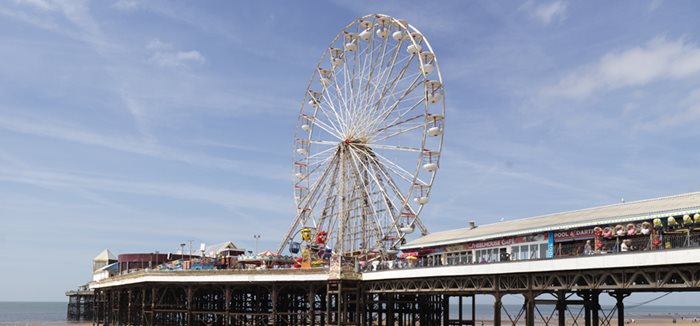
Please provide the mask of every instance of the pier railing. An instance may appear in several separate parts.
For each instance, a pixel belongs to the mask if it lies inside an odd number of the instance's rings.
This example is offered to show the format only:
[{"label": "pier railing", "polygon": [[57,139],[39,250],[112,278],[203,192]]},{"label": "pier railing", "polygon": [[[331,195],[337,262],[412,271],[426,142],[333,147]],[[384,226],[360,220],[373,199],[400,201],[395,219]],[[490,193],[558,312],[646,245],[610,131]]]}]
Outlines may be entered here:
[{"label": "pier railing", "polygon": [[596,256],[624,254],[632,254],[640,252],[695,248],[700,248],[700,233],[692,232],[677,231],[665,235],[657,241],[650,237],[629,239],[629,244],[626,249],[622,249],[622,238],[603,239],[604,247],[599,250],[591,249],[589,253],[585,248],[585,243],[581,243],[562,249],[552,257],[532,257],[528,259],[512,259],[507,256],[501,255],[492,260],[478,262],[467,259],[448,259],[445,252],[432,254],[432,259],[424,259],[416,258],[412,260],[400,259],[361,264],[360,272],[371,272],[402,269],[431,268],[435,267],[488,264],[528,260],[539,260],[562,259],[587,256]]}]

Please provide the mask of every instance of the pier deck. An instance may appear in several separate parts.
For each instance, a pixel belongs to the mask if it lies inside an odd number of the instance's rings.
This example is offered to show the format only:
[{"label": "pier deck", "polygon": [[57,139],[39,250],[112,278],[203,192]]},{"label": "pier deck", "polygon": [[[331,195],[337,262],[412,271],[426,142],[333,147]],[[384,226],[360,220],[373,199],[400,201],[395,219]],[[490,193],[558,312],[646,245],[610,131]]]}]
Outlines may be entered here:
[{"label": "pier deck", "polygon": [[[503,310],[501,300],[504,295],[521,295],[524,301],[522,311],[513,315],[529,326],[534,325],[538,317],[536,307],[548,305],[564,317],[570,307],[583,306],[584,311],[577,322],[581,325],[612,325],[616,316],[618,326],[624,323],[624,298],[634,292],[671,291],[700,291],[700,248],[691,248],[525,261],[390,270],[360,273],[346,269],[334,273],[333,268],[218,271],[143,271],[117,276],[91,284],[97,303],[95,323],[101,325],[382,325],[474,325],[474,310],[450,311],[450,302],[472,302],[477,294],[493,295],[496,302],[494,324],[499,326]],[[613,296],[617,303],[613,311],[603,311],[598,303],[599,297],[603,292]],[[546,325],[563,325],[566,321],[538,320]],[[581,299],[574,300],[572,294]]]}]

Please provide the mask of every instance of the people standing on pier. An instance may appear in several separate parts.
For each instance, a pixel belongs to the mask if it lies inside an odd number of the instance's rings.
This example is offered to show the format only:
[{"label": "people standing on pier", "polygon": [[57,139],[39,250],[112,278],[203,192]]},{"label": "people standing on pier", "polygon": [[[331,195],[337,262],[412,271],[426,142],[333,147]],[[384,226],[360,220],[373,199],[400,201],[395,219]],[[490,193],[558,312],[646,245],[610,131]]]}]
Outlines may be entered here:
[{"label": "people standing on pier", "polygon": [[620,250],[621,252],[625,252],[629,251],[631,242],[628,238],[621,243]]},{"label": "people standing on pier", "polygon": [[591,255],[593,252],[590,240],[587,240],[584,247],[584,254],[587,255]]}]

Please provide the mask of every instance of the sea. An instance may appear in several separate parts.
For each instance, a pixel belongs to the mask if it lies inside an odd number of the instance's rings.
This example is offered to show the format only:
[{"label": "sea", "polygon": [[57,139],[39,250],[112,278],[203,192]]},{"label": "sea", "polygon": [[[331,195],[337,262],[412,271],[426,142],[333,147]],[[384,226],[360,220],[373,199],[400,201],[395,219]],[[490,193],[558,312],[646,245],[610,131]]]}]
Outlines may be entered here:
[{"label": "sea", "polygon": [[[27,325],[48,324],[46,326],[62,324],[66,324],[67,302],[0,302],[0,325]],[[691,306],[677,305],[644,305],[625,307],[626,317],[633,318],[656,317],[684,317],[689,318],[700,317],[700,305]],[[493,305],[477,304],[477,311],[476,316],[477,320],[491,320],[493,315]],[[506,304],[505,309],[510,315],[517,315],[522,306]],[[458,309],[455,304],[451,306],[453,316]],[[464,305],[465,317],[470,309],[469,305]],[[610,306],[601,307],[608,312],[611,307]],[[544,307],[539,307],[544,313]],[[505,312],[501,314],[506,318]],[[572,310],[578,308],[572,307]]]}]

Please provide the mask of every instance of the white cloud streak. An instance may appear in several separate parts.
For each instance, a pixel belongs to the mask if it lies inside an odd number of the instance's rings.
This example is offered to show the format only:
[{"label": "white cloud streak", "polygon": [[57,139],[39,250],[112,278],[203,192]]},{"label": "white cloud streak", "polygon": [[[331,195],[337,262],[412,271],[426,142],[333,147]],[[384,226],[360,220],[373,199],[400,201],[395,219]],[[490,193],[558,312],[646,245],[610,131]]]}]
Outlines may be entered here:
[{"label": "white cloud streak", "polygon": [[554,2],[546,3],[536,4],[532,1],[529,1],[524,4],[522,8],[527,10],[533,18],[545,25],[549,25],[551,23],[556,21],[560,22],[566,20],[567,7],[568,5],[565,1],[559,0]]},{"label": "white cloud streak", "polygon": [[287,214],[291,206],[291,199],[248,191],[241,192],[182,184],[164,184],[139,182],[112,178],[100,177],[17,168],[8,169],[0,166],[0,180],[7,182],[13,182],[29,184],[45,187],[63,187],[75,189],[85,189],[106,192],[114,192],[139,195],[164,197],[196,201],[217,205],[235,213],[241,209],[246,209],[283,214]]},{"label": "white cloud streak", "polygon": [[202,64],[206,62],[205,58],[198,50],[181,51],[174,48],[172,44],[164,42],[158,39],[153,39],[146,45],[146,49],[153,51],[149,60],[149,61],[161,67],[188,67],[192,64]]},{"label": "white cloud streak", "polygon": [[88,131],[66,124],[40,122],[38,119],[28,119],[0,116],[0,128],[19,133],[74,142],[86,145],[97,146],[115,150],[189,164],[202,167],[224,169],[230,171],[245,171],[246,175],[251,175],[266,179],[281,180],[288,181],[289,177],[280,173],[274,173],[275,167],[269,166],[249,172],[246,168],[250,165],[244,162],[221,158],[213,157],[198,153],[191,153],[168,147],[152,142],[145,142],[141,139],[129,138],[111,137]]},{"label": "white cloud streak", "polygon": [[676,40],[669,40],[663,37],[658,37],[650,40],[644,45],[620,51],[615,51],[605,54],[595,63],[580,68],[564,76],[557,84],[544,90],[544,94],[550,96],[576,98],[586,98],[598,92],[618,89],[626,87],[646,85],[663,79],[676,80],[686,78],[700,74],[700,48],[695,44],[689,42],[683,38]]},{"label": "white cloud streak", "polygon": [[187,67],[191,64],[201,64],[206,61],[204,57],[199,52],[195,50],[189,51],[163,52],[156,52],[151,56],[150,61],[155,63],[160,66],[165,67]]}]

